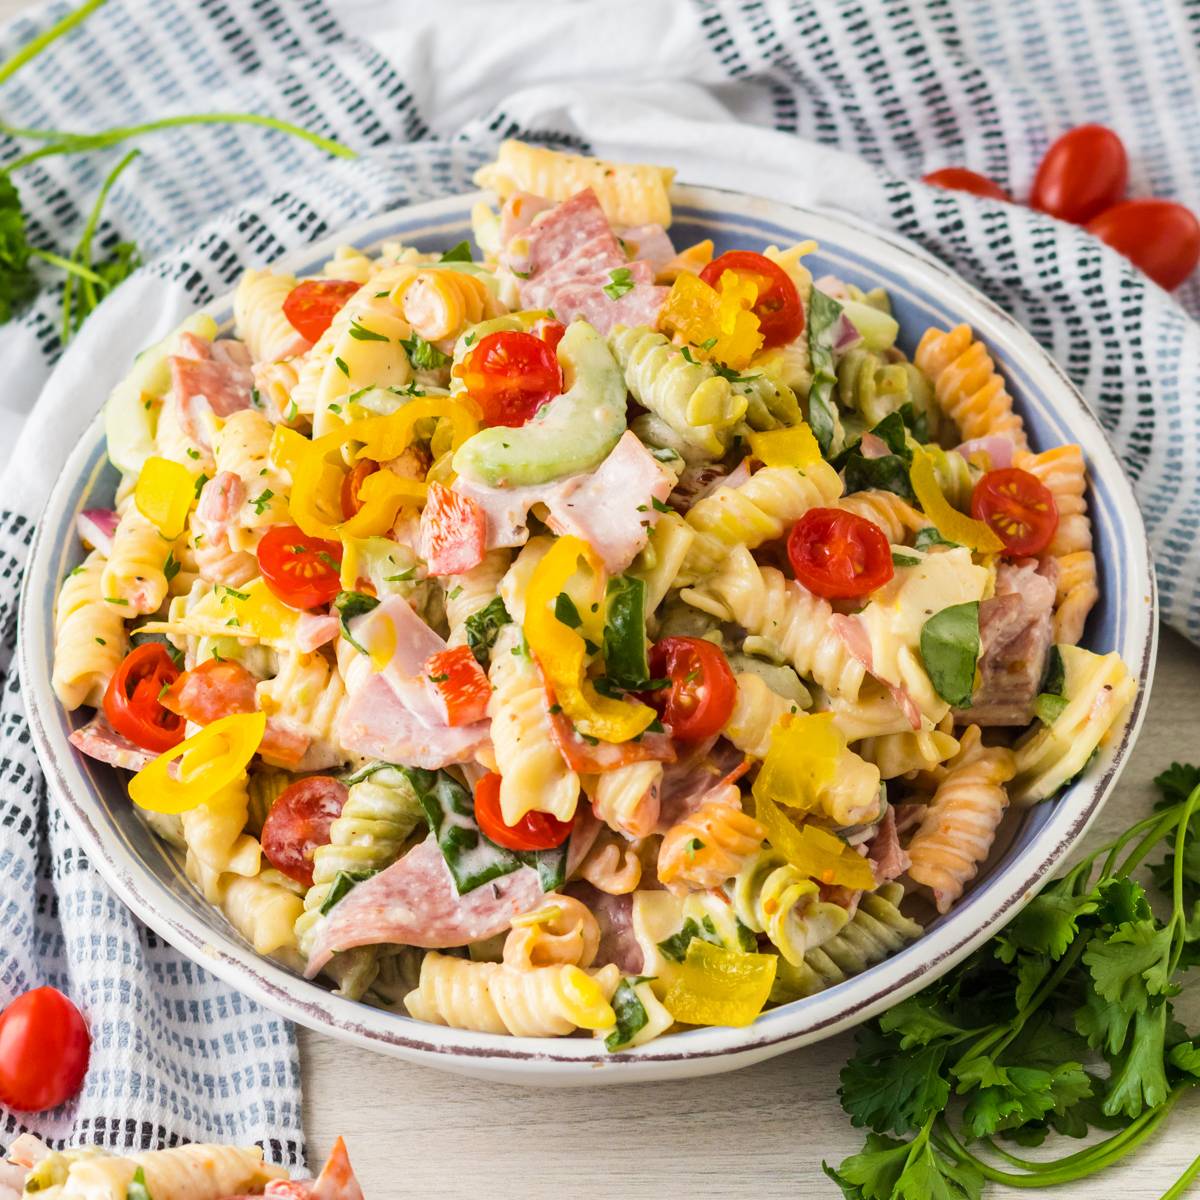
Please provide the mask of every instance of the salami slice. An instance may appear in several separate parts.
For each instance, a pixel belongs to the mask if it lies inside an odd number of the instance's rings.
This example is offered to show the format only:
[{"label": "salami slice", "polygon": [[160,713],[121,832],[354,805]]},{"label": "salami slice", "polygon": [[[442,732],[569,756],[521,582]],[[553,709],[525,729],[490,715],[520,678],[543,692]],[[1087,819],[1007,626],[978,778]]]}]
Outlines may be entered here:
[{"label": "salami slice", "polygon": [[615,963],[626,975],[641,975],[644,968],[644,954],[634,934],[632,926],[632,893],[621,895],[610,895],[601,891],[588,882],[580,880],[568,884],[564,891],[586,905],[597,919],[601,933],[596,963]]},{"label": "salami slice", "polygon": [[[606,238],[612,254],[621,255],[619,244],[594,192],[588,187],[558,205],[532,224],[528,233],[528,270],[532,276],[548,270],[569,257],[579,248]],[[589,253],[596,254],[599,247],[593,246]]]},{"label": "salami slice", "polygon": [[514,917],[536,905],[543,893],[536,870],[524,867],[460,896],[455,888],[441,851],[432,837],[416,846],[390,867],[356,886],[331,912],[318,931],[305,973],[310,978],[318,974],[334,953],[359,946],[386,943],[432,948],[452,948],[491,937],[507,929]]},{"label": "salami slice", "polygon": [[69,741],[82,753],[101,762],[131,771],[139,771],[157,756],[152,752],[147,751],[115,731],[103,715],[98,712],[88,723],[69,734]]},{"label": "salami slice", "polygon": [[331,824],[341,814],[349,792],[343,783],[328,776],[311,776],[297,781],[284,790],[273,803],[264,823],[261,838],[263,852],[275,868],[309,888],[313,883],[313,853],[317,847],[329,844]]}]

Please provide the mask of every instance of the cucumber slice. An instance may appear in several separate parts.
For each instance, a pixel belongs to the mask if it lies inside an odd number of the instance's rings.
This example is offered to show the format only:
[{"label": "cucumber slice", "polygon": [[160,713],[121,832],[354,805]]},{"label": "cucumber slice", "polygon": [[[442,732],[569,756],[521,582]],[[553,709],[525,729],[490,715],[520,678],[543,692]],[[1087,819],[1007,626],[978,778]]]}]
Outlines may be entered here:
[{"label": "cucumber slice", "polygon": [[492,487],[516,487],[540,484],[594,468],[609,455],[626,429],[626,391],[624,378],[603,338],[588,323],[578,320],[569,326],[558,347],[558,358],[563,367],[567,390],[543,406],[527,424],[519,428],[488,427],[467,440],[455,454],[453,470],[471,481]]}]

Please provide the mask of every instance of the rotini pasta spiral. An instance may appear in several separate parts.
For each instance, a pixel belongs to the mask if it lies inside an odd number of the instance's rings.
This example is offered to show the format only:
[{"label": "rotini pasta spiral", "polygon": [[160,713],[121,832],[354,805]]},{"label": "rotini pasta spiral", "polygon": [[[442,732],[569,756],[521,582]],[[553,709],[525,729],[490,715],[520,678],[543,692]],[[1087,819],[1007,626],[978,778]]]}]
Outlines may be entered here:
[{"label": "rotini pasta spiral", "polygon": [[623,895],[631,893],[637,888],[643,873],[643,866],[640,852],[645,842],[631,842],[610,829],[602,829],[595,842],[578,868],[578,875],[604,893],[611,895]]},{"label": "rotini pasta spiral", "polygon": [[736,675],[737,690],[733,709],[722,731],[738,750],[757,759],[765,758],[770,746],[772,731],[784,715],[797,711],[797,703],[779,695],[759,676],[748,672],[742,672]]},{"label": "rotini pasta spiral", "polygon": [[862,896],[854,915],[838,934],[806,954],[802,964],[794,966],[785,960],[780,962],[771,995],[772,1002],[782,1003],[817,993],[862,972],[896,952],[923,933],[921,925],[903,914],[898,907],[905,891],[902,884],[890,881],[873,892]]},{"label": "rotini pasta spiral", "polygon": [[922,371],[910,362],[885,362],[879,355],[862,348],[852,348],[843,355],[837,366],[837,397],[845,408],[860,413],[867,428],[872,428],[907,404],[911,404],[915,414],[926,417],[927,427],[930,413],[936,412],[932,387]]},{"label": "rotini pasta spiral", "polygon": [[504,942],[503,963],[514,968],[524,970],[557,965],[571,965],[582,968],[590,967],[598,951],[601,934],[599,924],[589,908],[573,897],[552,892],[546,894],[538,908],[515,918]]},{"label": "rotini pasta spiral", "polygon": [[277,274],[267,270],[248,269],[243,274],[234,293],[234,315],[236,336],[245,343],[255,362],[270,362],[302,352],[308,348],[308,341],[291,325],[283,311],[283,303],[298,281],[291,274]]},{"label": "rotini pasta spiral", "polygon": [[513,653],[521,647],[516,626],[505,626],[496,642],[489,675],[493,690],[488,709],[495,757],[502,780],[500,802],[504,821],[513,826],[529,811],[549,812],[564,822],[574,815],[580,791],[580,777],[566,765],[549,732],[545,686],[535,665],[525,652]]},{"label": "rotini pasta spiral", "polygon": [[697,535],[688,552],[679,579],[680,583],[696,581],[720,567],[731,548],[740,544],[752,549],[780,537],[809,509],[831,504],[842,495],[842,482],[836,471],[823,460],[802,471],[788,467],[763,467],[738,487],[723,486],[691,507],[685,519]]},{"label": "rotini pasta spiral", "polygon": [[596,816],[614,830],[631,839],[646,837],[654,831],[659,816],[659,794],[664,771],[661,762],[645,761],[626,764],[596,776],[588,790]]},{"label": "rotini pasta spiral", "polygon": [[476,962],[429,952],[422,962],[419,987],[405,998],[405,1006],[414,1018],[455,1028],[522,1037],[564,1036],[579,1028],[594,1030],[607,1029],[615,1024],[615,1016],[609,1002],[620,980],[620,970],[612,963],[590,976],[576,965],[558,965],[519,969],[503,964]]},{"label": "rotini pasta spiral", "polygon": [[512,556],[509,550],[495,549],[487,552],[479,565],[446,580],[445,609],[449,632],[448,644],[458,645],[466,642],[466,620],[484,608],[498,594],[500,583],[509,567]]},{"label": "rotini pasta spiral", "polygon": [[934,381],[935,393],[941,409],[954,420],[965,440],[998,434],[1008,435],[1020,451],[1028,448],[1022,418],[1013,410],[1013,402],[984,345],[976,340],[969,326],[961,324],[948,332],[929,328],[922,337],[915,355],[916,364]]},{"label": "rotini pasta spiral", "polygon": [[254,549],[264,527],[288,520],[287,483],[268,458],[274,428],[262,413],[249,408],[232,414],[214,436],[214,457],[218,471],[231,473],[241,480],[244,498],[238,510],[228,522],[226,535],[231,551]]},{"label": "rotini pasta spiral", "polygon": [[677,585],[678,577],[696,535],[678,513],[662,513],[651,529],[647,543],[632,566],[631,573],[642,579],[646,585],[645,612],[649,615],[655,612],[673,586]]},{"label": "rotini pasta spiral", "polygon": [[1046,552],[1056,557],[1059,570],[1056,584],[1055,639],[1058,644],[1077,644],[1082,635],[1086,620],[1099,595],[1091,526],[1086,503],[1086,469],[1081,447],[1075,443],[1037,453],[1017,456],[1014,464],[1036,476],[1053,495],[1059,518],[1058,526]]},{"label": "rotini pasta spiral", "polygon": [[948,730],[939,729],[891,733],[864,739],[856,743],[855,750],[863,759],[875,765],[884,780],[906,776],[918,771],[929,771],[959,753],[959,743]]},{"label": "rotini pasta spiral", "polygon": [[1011,751],[1003,747],[983,748],[978,726],[969,726],[960,740],[960,753],[945,767],[945,773],[908,848],[911,878],[931,889],[939,912],[946,913],[987,857],[1008,801],[1004,785],[1015,776],[1016,762]]},{"label": "rotini pasta spiral", "polygon": [[242,777],[223,787],[208,801],[186,811],[181,814],[183,834],[189,853],[195,860],[195,874],[209,902],[218,902],[220,895],[220,877],[227,873],[243,876],[255,876],[260,868],[260,846],[255,838],[245,832],[249,805],[246,779]]},{"label": "rotini pasta spiral", "polygon": [[[319,652],[311,653],[292,649],[280,654],[277,675],[257,685],[257,697],[260,708],[270,716],[274,725],[293,734],[308,746],[303,763],[305,769],[317,769],[341,761],[344,756],[338,748],[336,725],[346,701],[346,687],[342,673]],[[282,762],[277,765],[296,767],[295,762]]]},{"label": "rotini pasta spiral", "polygon": [[296,885],[281,873],[271,870],[255,876],[223,875],[219,880],[217,902],[235,930],[250,943],[258,954],[287,957],[296,950],[295,924],[303,909],[303,898],[294,890]]},{"label": "rotini pasta spiral", "polygon": [[52,683],[56,696],[69,711],[85,703],[98,706],[110,678],[122,661],[128,649],[128,640],[122,614],[117,607],[104,602],[101,581],[105,571],[105,558],[97,551],[93,551],[64,580],[59,593],[55,614],[55,638]]},{"label": "rotini pasta spiral", "polygon": [[829,628],[832,610],[828,602],[807,591],[800,583],[786,579],[775,567],[759,567],[744,546],[731,548],[720,571],[681,593],[686,602],[723,620],[736,620],[751,633],[770,640],[801,675],[810,676],[831,695],[853,700],[858,694],[865,674],[863,665],[851,655],[845,643]]},{"label": "rotini pasta spiral", "polygon": [[910,541],[913,533],[929,524],[928,518],[902,498],[889,491],[871,489],[854,493],[840,498],[833,506],[860,516],[880,526],[891,545],[903,545]]},{"label": "rotini pasta spiral", "polygon": [[969,511],[978,471],[973,471],[966,459],[956,450],[946,450],[932,443],[923,447],[931,459],[936,480],[947,500],[956,508],[962,511]]},{"label": "rotini pasta spiral", "polygon": [[488,286],[479,276],[447,268],[430,267],[418,270],[396,284],[392,291],[391,299],[413,330],[428,341],[442,343],[455,340],[468,327],[496,315],[502,310]]},{"label": "rotini pasta spiral", "polygon": [[102,595],[107,602],[121,604],[125,618],[157,612],[166,598],[169,589],[164,569],[168,557],[174,546],[173,540],[165,538],[134,504],[130,502],[121,516],[113,538],[112,551],[104,566],[101,582]]},{"label": "rotini pasta spiral", "polygon": [[618,326],[610,336],[609,344],[624,374],[629,391],[638,402],[662,420],[680,437],[696,449],[716,457],[724,453],[738,423],[747,411],[748,399],[704,362],[686,360],[681,351],[664,336],[644,326],[629,328]]},{"label": "rotini pasta spiral", "polygon": [[746,862],[728,889],[738,919],[754,933],[764,933],[787,961],[795,965],[802,963],[805,955],[837,934],[849,920],[845,908],[821,900],[819,886],[803,875],[775,849],[763,849]]},{"label": "rotini pasta spiral", "polygon": [[741,870],[748,858],[758,851],[766,836],[766,830],[755,818],[742,811],[737,788],[726,784],[718,795],[705,801],[697,810],[669,829],[663,838],[658,855],[658,876],[663,884],[676,889],[705,889],[718,887]]}]

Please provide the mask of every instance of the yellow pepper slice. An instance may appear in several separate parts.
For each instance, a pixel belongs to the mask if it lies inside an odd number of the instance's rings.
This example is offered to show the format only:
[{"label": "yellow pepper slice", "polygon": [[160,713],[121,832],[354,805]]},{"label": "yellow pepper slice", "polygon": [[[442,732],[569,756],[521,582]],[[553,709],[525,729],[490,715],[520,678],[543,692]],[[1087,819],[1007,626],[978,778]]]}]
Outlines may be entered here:
[{"label": "yellow pepper slice", "polygon": [[987,525],[956,510],[946,498],[937,480],[932,456],[923,447],[914,446],[910,477],[913,490],[924,512],[942,537],[978,553],[998,553],[1004,549],[1004,543]]},{"label": "yellow pepper slice", "polygon": [[603,603],[605,576],[602,561],[587,542],[573,535],[559,538],[533,572],[526,590],[526,612],[523,627],[526,639],[554,693],[556,701],[581,734],[617,744],[632,739],[645,730],[657,716],[647,705],[601,696],[586,677],[586,647],[582,635],[559,620],[555,614],[556,600],[582,559],[593,571],[592,597],[599,613]]},{"label": "yellow pepper slice", "polygon": [[[266,715],[262,711],[244,714],[234,714],[218,719],[151,762],[129,781],[129,795],[139,807],[160,813],[177,814],[197,807],[244,774],[265,733]],[[177,778],[170,773],[171,764],[178,760]]]},{"label": "yellow pepper slice", "polygon": [[804,875],[827,885],[840,885],[855,889],[872,889],[876,884],[870,861],[861,856],[834,834],[811,824],[797,828],[765,790],[761,794],[755,786],[755,816],[766,829],[769,843]]},{"label": "yellow pepper slice", "polygon": [[813,431],[805,422],[792,428],[750,433],[748,439],[752,454],[768,467],[794,467],[802,469],[814,465],[823,459]]},{"label": "yellow pepper slice", "polygon": [[662,327],[680,334],[697,348],[696,356],[707,356],[736,369],[746,366],[763,341],[758,318],[750,310],[757,298],[757,288],[753,281],[727,270],[722,274],[717,290],[692,273],[679,274],[672,286],[659,319]]},{"label": "yellow pepper slice", "polygon": [[163,537],[173,540],[181,534],[186,524],[187,516],[196,494],[195,479],[185,466],[156,455],[145,460],[135,488],[134,503],[143,516],[155,526]]},{"label": "yellow pepper slice", "polygon": [[774,954],[742,953],[714,945],[701,938],[693,938],[688,947],[685,960],[662,1001],[676,1021],[696,1025],[748,1026],[758,1017],[769,996],[778,964]]},{"label": "yellow pepper slice", "polygon": [[308,450],[312,443],[301,433],[284,425],[275,425],[268,452],[268,459],[273,467],[293,473],[302,455]]},{"label": "yellow pepper slice", "polygon": [[387,533],[404,501],[424,502],[427,486],[423,481],[404,479],[389,471],[379,471],[368,477],[358,491],[363,506],[348,520],[342,520],[340,494],[345,471],[345,446],[351,442],[363,443],[353,457],[382,463],[397,457],[415,440],[417,423],[433,418],[443,418],[451,424],[450,445],[454,450],[478,430],[478,421],[469,408],[451,397],[426,397],[413,400],[391,415],[356,420],[311,442],[296,457],[292,468],[293,484],[289,505],[293,521],[307,534],[336,540],[342,536],[363,537]]},{"label": "yellow pepper slice", "polygon": [[752,789],[757,800],[764,793],[774,802],[809,812],[821,811],[820,795],[834,779],[839,757],[846,747],[846,740],[834,724],[834,713],[788,714],[773,729],[768,751]]}]

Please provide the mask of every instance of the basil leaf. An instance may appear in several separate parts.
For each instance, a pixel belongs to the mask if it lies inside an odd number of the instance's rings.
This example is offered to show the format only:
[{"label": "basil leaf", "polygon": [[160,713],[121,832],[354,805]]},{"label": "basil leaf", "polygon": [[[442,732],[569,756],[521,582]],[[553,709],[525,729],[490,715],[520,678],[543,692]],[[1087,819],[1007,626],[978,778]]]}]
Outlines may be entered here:
[{"label": "basil leaf", "polygon": [[892,560],[894,567],[911,567],[919,565],[922,560],[920,557],[902,552],[897,550],[892,550]]},{"label": "basil leaf", "polygon": [[574,602],[566,593],[562,592],[557,595],[555,602],[554,615],[558,621],[572,629],[579,629],[582,624],[582,619]]},{"label": "basil leaf", "polygon": [[933,545],[943,545],[954,548],[958,548],[959,544],[944,538],[934,526],[928,526],[918,531],[914,539],[914,549],[924,550]]},{"label": "basil leaf", "polygon": [[1069,705],[1069,701],[1065,696],[1043,692],[1036,697],[1033,708],[1036,716],[1046,725],[1052,725]]},{"label": "basil leaf", "polygon": [[692,940],[698,937],[714,945],[720,946],[723,944],[710,917],[705,916],[702,923],[698,923],[692,918],[687,918],[678,932],[657,945],[659,950],[668,958],[678,963],[684,963],[687,949]]},{"label": "basil leaf", "polygon": [[435,369],[449,364],[452,360],[450,356],[444,353],[431,343],[418,334],[414,333],[412,338],[401,341],[413,367],[417,369]]},{"label": "basil leaf", "polygon": [[911,502],[915,501],[909,476],[912,453],[907,443],[903,421],[898,413],[891,413],[875,426],[870,432],[884,442],[892,453],[871,459],[861,452],[861,438],[841,453],[833,462],[834,467],[845,472],[846,494],[873,489],[887,490]]},{"label": "basil leaf", "polygon": [[519,852],[517,856],[524,865],[532,867],[537,870],[543,892],[551,892],[564,884],[566,880],[567,850],[570,839],[569,837],[559,846],[544,850]]},{"label": "basil leaf", "polygon": [[151,1194],[149,1193],[143,1168],[138,1166],[126,1189],[126,1200],[152,1200]]},{"label": "basil leaf", "polygon": [[1065,697],[1065,668],[1060,649],[1057,645],[1052,645],[1048,653],[1046,667],[1040,691],[1054,696]]},{"label": "basil leaf", "polygon": [[814,288],[811,294],[808,331],[812,381],[809,394],[809,422],[823,454],[828,455],[834,443],[838,426],[836,410],[832,398],[832,390],[836,382],[833,349],[833,332],[842,308],[836,301]]},{"label": "basil leaf", "polygon": [[930,442],[928,416],[926,412],[917,410],[912,401],[907,401],[897,410],[904,424],[911,432],[916,442],[925,443]]},{"label": "basil leaf", "polygon": [[371,611],[379,605],[380,600],[364,593],[349,591],[340,591],[334,599],[333,606],[339,617],[342,633],[346,640],[362,654],[368,653],[351,635],[348,623],[353,618]]},{"label": "basil leaf", "polygon": [[350,872],[343,870],[338,870],[319,909],[320,914],[325,915],[343,899],[356,884],[369,878],[374,872]]},{"label": "basil leaf", "polygon": [[443,263],[456,262],[473,262],[469,241],[463,240],[441,255],[439,262]]},{"label": "basil leaf", "polygon": [[401,771],[410,782],[445,860],[458,894],[464,895],[490,881],[519,869],[524,864],[516,854],[491,842],[481,832],[475,817],[473,796],[466,788],[445,771],[434,772],[418,768],[400,767]]},{"label": "basil leaf", "polygon": [[980,649],[979,602],[973,601],[948,607],[934,614],[923,625],[920,638],[920,650],[926,671],[939,695],[956,708],[969,707],[973,690],[976,664]]},{"label": "basil leaf", "polygon": [[464,625],[467,644],[479,664],[486,669],[489,661],[490,652],[502,627],[512,621],[501,596],[496,596],[482,609],[467,618]]},{"label": "basil leaf", "polygon": [[606,1048],[612,1052],[629,1043],[648,1024],[649,1018],[644,1006],[636,991],[636,980],[626,977],[621,980],[613,996],[612,1005],[616,1018],[616,1027],[605,1039]]},{"label": "basil leaf", "polygon": [[605,669],[610,680],[618,686],[630,690],[641,689],[649,680],[649,671],[645,619],[646,586],[644,580],[633,576],[621,575],[609,579],[606,590],[606,621],[603,639]]}]

